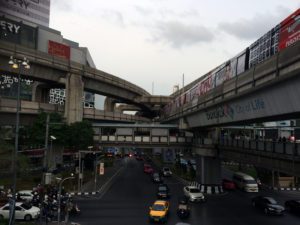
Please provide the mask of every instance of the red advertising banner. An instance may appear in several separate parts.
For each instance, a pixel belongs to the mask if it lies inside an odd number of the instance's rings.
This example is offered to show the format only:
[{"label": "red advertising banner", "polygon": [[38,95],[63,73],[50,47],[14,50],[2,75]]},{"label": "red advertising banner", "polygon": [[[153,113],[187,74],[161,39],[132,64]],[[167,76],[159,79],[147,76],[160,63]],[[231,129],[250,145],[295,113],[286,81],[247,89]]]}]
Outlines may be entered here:
[{"label": "red advertising banner", "polygon": [[69,60],[70,58],[70,47],[66,45],[61,44],[50,40],[48,42],[48,54],[50,54],[59,57],[64,58]]},{"label": "red advertising banner", "polygon": [[282,29],[280,34],[279,43],[279,49],[282,50],[287,47],[291,45],[300,40],[300,9],[299,9],[287,18],[281,23]]}]

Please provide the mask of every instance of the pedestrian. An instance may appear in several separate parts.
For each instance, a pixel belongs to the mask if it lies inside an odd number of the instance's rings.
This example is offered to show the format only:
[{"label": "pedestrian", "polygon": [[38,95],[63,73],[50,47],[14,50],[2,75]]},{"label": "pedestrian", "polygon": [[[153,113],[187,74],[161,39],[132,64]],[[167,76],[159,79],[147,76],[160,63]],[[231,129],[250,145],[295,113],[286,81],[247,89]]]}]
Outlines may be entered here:
[{"label": "pedestrian", "polygon": [[282,142],[285,143],[286,141],[286,139],[285,135],[282,139]]}]

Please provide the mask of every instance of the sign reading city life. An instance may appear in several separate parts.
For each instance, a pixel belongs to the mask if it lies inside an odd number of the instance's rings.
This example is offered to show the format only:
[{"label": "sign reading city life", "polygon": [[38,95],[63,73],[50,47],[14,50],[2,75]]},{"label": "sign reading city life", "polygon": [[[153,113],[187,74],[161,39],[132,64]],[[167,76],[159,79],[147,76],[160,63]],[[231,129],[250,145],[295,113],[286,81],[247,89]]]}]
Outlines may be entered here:
[{"label": "sign reading city life", "polygon": [[100,163],[100,167],[99,172],[100,175],[104,175],[104,163]]},{"label": "sign reading city life", "polygon": [[298,76],[297,78],[289,81],[279,83],[266,89],[257,91],[248,96],[238,98],[223,104],[219,104],[187,116],[187,121],[190,127],[203,126],[209,126],[242,121],[242,122],[254,120],[261,118],[273,117],[279,115],[286,115],[300,110],[300,103],[296,100],[288,101],[292,98],[297,99],[300,94],[299,84],[300,86],[300,79]]}]

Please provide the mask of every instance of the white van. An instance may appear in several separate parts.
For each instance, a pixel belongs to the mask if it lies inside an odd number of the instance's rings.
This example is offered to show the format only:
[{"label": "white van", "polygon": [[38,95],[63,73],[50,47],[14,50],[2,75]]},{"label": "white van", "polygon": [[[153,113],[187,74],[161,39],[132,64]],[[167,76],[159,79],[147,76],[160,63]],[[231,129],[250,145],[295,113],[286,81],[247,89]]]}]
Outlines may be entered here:
[{"label": "white van", "polygon": [[237,187],[247,192],[258,192],[258,187],[257,183],[254,178],[247,174],[240,172],[235,172],[233,176],[233,181]]}]

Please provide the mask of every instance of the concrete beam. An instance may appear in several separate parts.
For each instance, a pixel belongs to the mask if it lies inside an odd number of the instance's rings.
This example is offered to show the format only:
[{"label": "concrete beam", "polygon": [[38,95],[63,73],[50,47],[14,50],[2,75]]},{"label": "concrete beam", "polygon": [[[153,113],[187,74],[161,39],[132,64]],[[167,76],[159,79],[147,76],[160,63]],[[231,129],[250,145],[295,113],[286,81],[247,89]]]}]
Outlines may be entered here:
[{"label": "concrete beam", "polygon": [[240,162],[246,164],[252,164],[259,167],[271,170],[273,169],[277,171],[289,174],[298,176],[300,173],[300,156],[296,156],[277,153],[259,151],[255,151],[251,150],[220,146],[220,157],[225,160],[232,161]]},{"label": "concrete beam", "polygon": [[82,77],[77,75],[78,74],[68,74],[66,82],[66,91],[65,112],[65,117],[67,118],[67,122],[68,124],[73,123],[78,121],[82,121],[83,115],[83,105],[82,101],[83,91],[83,84]]},{"label": "concrete beam", "polygon": [[142,110],[138,107],[133,105],[125,104],[120,104],[122,105],[118,105],[115,110],[117,111],[115,112],[123,113],[125,111],[138,111]]},{"label": "concrete beam", "polygon": [[173,98],[169,96],[155,95],[148,96],[142,95],[144,96],[140,96],[136,98],[135,97],[135,101],[141,103],[141,104],[156,105],[164,105],[169,104],[172,99]]},{"label": "concrete beam", "polygon": [[232,79],[227,81],[191,102],[175,110],[169,115],[163,118],[163,122],[175,122],[184,116],[186,119],[190,128],[218,126],[240,124],[262,121],[270,121],[278,119],[289,119],[298,117],[300,114],[300,103],[297,96],[300,96],[300,80],[299,76],[300,72],[300,41],[292,47],[288,48]]}]

